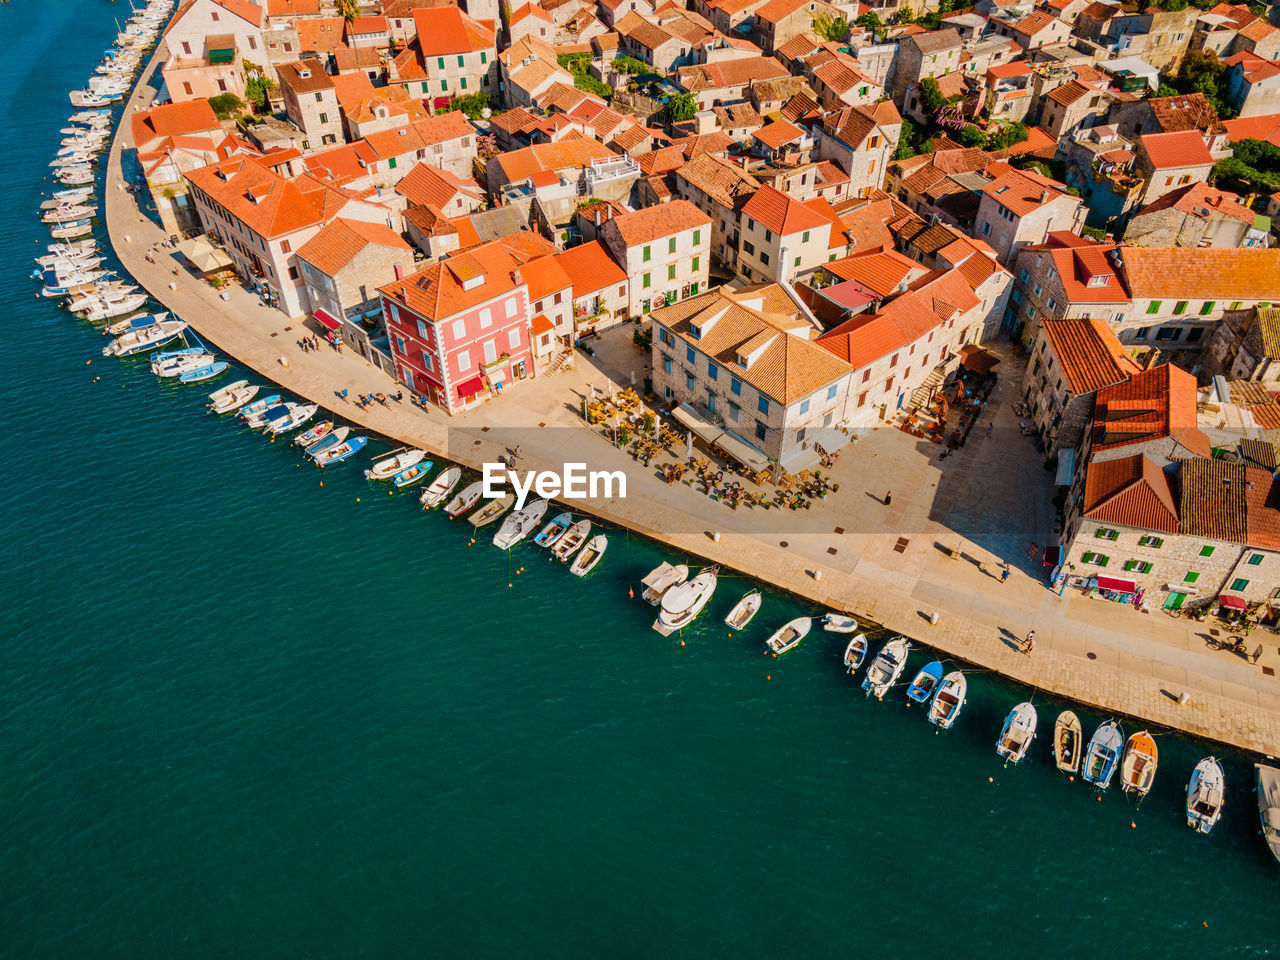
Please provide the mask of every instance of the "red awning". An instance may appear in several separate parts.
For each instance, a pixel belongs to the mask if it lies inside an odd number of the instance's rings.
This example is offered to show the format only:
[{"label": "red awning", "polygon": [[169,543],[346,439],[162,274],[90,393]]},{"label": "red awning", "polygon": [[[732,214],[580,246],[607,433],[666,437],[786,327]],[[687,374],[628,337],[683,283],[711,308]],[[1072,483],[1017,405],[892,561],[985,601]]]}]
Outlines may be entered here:
[{"label": "red awning", "polygon": [[1242,598],[1233,596],[1220,596],[1219,601],[1221,606],[1228,609],[1243,611],[1247,609],[1246,601]]},{"label": "red awning", "polygon": [[1136,585],[1133,581],[1103,576],[1096,577],[1099,589],[1109,590],[1126,593],[1136,593]]},{"label": "red awning", "polygon": [[457,389],[460,397],[464,398],[468,398],[477,394],[484,389],[483,381],[480,376],[475,376],[458,385]]},{"label": "red awning", "polygon": [[326,311],[322,309],[318,309],[313,312],[313,317],[327,330],[331,332],[337,332],[341,325],[339,321]]}]

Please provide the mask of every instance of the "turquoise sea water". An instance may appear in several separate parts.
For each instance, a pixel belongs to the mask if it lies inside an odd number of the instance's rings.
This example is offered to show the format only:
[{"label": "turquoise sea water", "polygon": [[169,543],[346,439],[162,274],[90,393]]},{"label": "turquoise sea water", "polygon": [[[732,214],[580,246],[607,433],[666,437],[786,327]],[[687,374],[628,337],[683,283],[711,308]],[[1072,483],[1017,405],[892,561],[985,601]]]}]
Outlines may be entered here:
[{"label": "turquoise sea water", "polygon": [[[527,545],[508,558],[449,522],[364,481],[355,463],[319,475],[288,448],[203,412],[205,389],[157,383],[142,361],[103,361],[101,333],[37,299],[26,275],[48,236],[33,215],[68,102],[128,9],[103,0],[17,1],[0,7],[9,44],[0,97],[4,118],[0,235],[7,271],[0,364],[8,455],[0,460],[0,584],[0,955],[13,957],[898,956],[920,952],[959,956],[1251,956],[1275,953],[1280,877],[1257,836],[1249,763],[1231,754],[1227,814],[1209,839],[1183,826],[1182,793],[1193,762],[1213,748],[1163,734],[1157,787],[1139,810],[1113,790],[1100,802],[1052,770],[1048,732],[1061,703],[977,672],[956,730],[940,736],[896,694],[875,705],[841,672],[841,639],[817,631],[783,661],[761,656],[767,632],[805,608],[774,593],[746,635],[731,637],[719,622],[747,585],[728,578],[682,647],[649,631],[653,611],[627,592],[664,554],[617,531],[598,573],[580,582]],[[1004,770],[991,749],[1004,713],[1029,695],[1040,708],[1042,735],[1021,767]]]}]

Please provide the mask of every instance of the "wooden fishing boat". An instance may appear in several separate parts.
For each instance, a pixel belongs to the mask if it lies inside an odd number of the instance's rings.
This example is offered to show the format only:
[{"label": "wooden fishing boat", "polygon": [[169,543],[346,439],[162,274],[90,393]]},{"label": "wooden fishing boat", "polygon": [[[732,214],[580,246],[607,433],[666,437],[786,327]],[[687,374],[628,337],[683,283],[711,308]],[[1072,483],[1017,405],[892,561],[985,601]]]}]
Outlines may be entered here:
[{"label": "wooden fishing boat", "polygon": [[296,436],[293,441],[294,444],[307,449],[332,432],[334,425],[333,420],[324,420],[314,425]]},{"label": "wooden fishing boat", "polygon": [[1083,752],[1083,730],[1080,720],[1073,711],[1065,710],[1059,714],[1055,724],[1054,743],[1054,755],[1057,768],[1061,771],[1074,775],[1078,772]]},{"label": "wooden fishing boat", "polygon": [[523,540],[538,527],[549,506],[548,500],[540,499],[527,504],[506,517],[493,538],[493,544],[500,549],[509,549]]},{"label": "wooden fishing boat", "polygon": [[409,449],[377,462],[373,467],[364,471],[366,478],[379,481],[388,480],[409,467],[418,464],[426,457],[426,451],[416,449]]},{"label": "wooden fishing boat", "polygon": [[392,477],[392,482],[397,489],[407,487],[422,481],[426,477],[433,466],[433,461],[424,461],[409,467]]},{"label": "wooden fishing boat", "polygon": [[369,439],[365,436],[356,436],[323,451],[314,458],[317,464],[322,468],[328,465],[342,461],[360,451],[367,443]]},{"label": "wooden fishing boat", "polygon": [[1123,756],[1121,768],[1121,781],[1122,791],[1126,793],[1133,792],[1141,798],[1146,796],[1153,784],[1158,766],[1158,752],[1156,744],[1149,732],[1144,730],[1133,734],[1128,740]]},{"label": "wooden fishing boat", "polygon": [[260,389],[259,385],[251,385],[244,381],[240,381],[243,385],[226,393],[219,399],[209,405],[210,412],[217,414],[223,414],[236,410],[249,402],[256,396]]},{"label": "wooden fishing boat", "polygon": [[238,380],[214,391],[208,395],[209,402],[208,406],[212,406],[235,392],[249,386],[248,380]]},{"label": "wooden fishing boat", "polygon": [[858,633],[850,639],[844,651],[843,660],[847,672],[851,675],[857,671],[865,658],[869,645],[864,634]]},{"label": "wooden fishing boat", "polygon": [[1006,760],[1006,764],[1019,762],[1025,755],[1036,734],[1037,715],[1032,703],[1024,702],[1015,706],[1007,716],[996,745],[996,753]]},{"label": "wooden fishing boat", "polygon": [[907,691],[908,701],[924,704],[929,702],[941,682],[943,674],[943,667],[940,661],[936,660],[928,663],[919,670]]},{"label": "wooden fishing boat", "polygon": [[684,564],[673,565],[667,562],[663,562],[646,576],[642,581],[643,586],[642,599],[654,606],[660,605],[663,597],[669,590],[685,582],[689,574],[689,567]]},{"label": "wooden fishing boat", "polygon": [[420,497],[420,502],[424,509],[432,509],[444,502],[461,478],[461,467],[453,466],[446,469],[431,482],[423,491]]},{"label": "wooden fishing boat", "polygon": [[572,514],[568,512],[562,512],[548,522],[536,536],[534,541],[538,546],[551,547],[564,535],[571,526],[573,522]]},{"label": "wooden fishing boat", "polygon": [[762,596],[759,591],[753,590],[744,595],[732,609],[723,622],[733,630],[740,630],[746,627],[759,610],[762,602]]},{"label": "wooden fishing boat", "polygon": [[575,558],[570,568],[570,573],[578,577],[584,577],[595,568],[603,557],[608,545],[607,535],[597,534],[588,541]]},{"label": "wooden fishing boat", "polygon": [[574,523],[556,542],[551,548],[553,555],[562,562],[566,562],[587,539],[592,528],[592,522],[585,518]]},{"label": "wooden fishing boat", "polygon": [[794,649],[799,645],[810,630],[812,625],[812,618],[802,617],[793,620],[779,628],[765,643],[774,656],[781,655]]},{"label": "wooden fishing boat", "polygon": [[453,498],[443,511],[451,518],[457,518],[472,508],[479,500],[483,491],[483,481],[476,481],[466,487]]},{"label": "wooden fishing boat", "polygon": [[967,682],[963,672],[953,670],[944,677],[929,707],[928,720],[941,729],[950,729],[957,719],[965,701]]},{"label": "wooden fishing boat", "polygon": [[861,687],[867,696],[875,695],[879,701],[898,678],[904,668],[910,648],[910,642],[899,636],[893,638],[884,645],[869,666]]},{"label": "wooden fishing boat", "polygon": [[498,498],[490,500],[482,507],[468,518],[470,523],[478,529],[496,520],[509,509],[514,502],[514,495],[508,493]]},{"label": "wooden fishing boat", "polygon": [[662,595],[659,615],[652,628],[664,637],[691,624],[712,596],[718,581],[718,565],[703,569],[694,578],[670,587]]},{"label": "wooden fishing boat", "polygon": [[344,442],[350,433],[350,426],[340,426],[333,429],[311,444],[306,448],[305,452],[314,459],[328,449]]},{"label": "wooden fishing boat", "polygon": [[1101,725],[1091,739],[1085,754],[1082,765],[1082,775],[1086,781],[1101,790],[1107,790],[1118,766],[1124,741],[1122,732],[1118,723],[1112,720]]},{"label": "wooden fishing boat", "polygon": [[1280,863],[1280,769],[1263,764],[1255,763],[1255,783],[1262,835],[1273,857]]},{"label": "wooden fishing boat", "polygon": [[859,623],[856,618],[849,616],[832,613],[828,613],[823,618],[824,631],[844,634],[855,633],[859,628]]},{"label": "wooden fishing boat", "polygon": [[1225,803],[1225,777],[1221,764],[1211,755],[1199,761],[1192,773],[1187,787],[1186,804],[1187,825],[1200,833],[1209,834],[1220,818]]}]

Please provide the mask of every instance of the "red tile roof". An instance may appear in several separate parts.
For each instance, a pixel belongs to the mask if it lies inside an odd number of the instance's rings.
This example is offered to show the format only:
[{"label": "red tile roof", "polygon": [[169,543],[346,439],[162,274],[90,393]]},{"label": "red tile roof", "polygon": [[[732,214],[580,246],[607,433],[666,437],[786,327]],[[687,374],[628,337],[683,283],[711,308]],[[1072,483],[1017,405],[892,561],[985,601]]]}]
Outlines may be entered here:
[{"label": "red tile roof", "polygon": [[1280,146],[1280,114],[1265,115],[1222,121],[1228,132],[1228,139],[1233,143],[1246,139],[1256,139],[1268,142],[1276,146]]},{"label": "red tile roof", "polygon": [[1168,248],[1124,246],[1120,248],[1125,278],[1133,297],[1208,300],[1280,300],[1280,249],[1234,248]]},{"label": "red tile roof", "polygon": [[1061,319],[1044,317],[1041,321],[1042,328],[1058,366],[1072,395],[1078,396],[1117,384],[1140,372],[1141,368],[1126,352],[1106,321],[1092,318]]},{"label": "red tile roof", "polygon": [[298,35],[299,50],[304,53],[329,53],[343,43],[345,21],[340,17],[300,19],[295,22],[295,29]]},{"label": "red tile roof", "polygon": [[412,247],[385,225],[339,218],[328,224],[296,251],[297,255],[318,268],[328,276],[333,277],[367,247],[371,245],[391,248],[407,254],[411,260]]},{"label": "red tile roof", "polygon": [[186,178],[228,210],[252,231],[266,238],[274,238],[332,219],[349,200],[350,196],[308,175],[290,181],[270,171],[264,164],[271,162],[270,156],[259,159],[234,157],[186,173]]},{"label": "red tile roof", "polygon": [[148,146],[154,141],[168,137],[210,132],[220,130],[220,124],[205,98],[164,105],[147,110],[135,112],[130,119],[134,146],[141,152],[146,152]]},{"label": "red tile roof", "polygon": [[804,136],[805,132],[785,119],[780,119],[758,129],[751,136],[766,147],[776,150],[786,144],[797,140]]},{"label": "red tile roof", "polygon": [[1031,172],[1014,169],[1003,163],[997,163],[988,168],[988,172],[997,174],[996,178],[983,188],[983,193],[1019,217],[1025,216],[1050,201],[1069,196],[1064,189],[1065,185]]},{"label": "red tile roof", "polygon": [[595,160],[611,160],[617,158],[617,154],[596,141],[583,138],[573,138],[552,143],[540,144],[501,154],[492,160],[506,175],[508,182],[519,182],[542,170],[556,171],[567,168],[585,168]]},{"label": "red tile roof", "polygon": [[440,8],[415,9],[413,13],[419,48],[424,58],[497,49],[493,28],[472,18],[456,7],[438,7]]},{"label": "red tile roof", "polygon": [[[502,241],[492,241],[452,255],[442,262],[429,265],[417,273],[380,288],[380,292],[405,305],[420,316],[432,321],[442,321],[487,301],[517,289],[523,282],[516,279],[517,272],[528,259],[514,252]],[[483,275],[484,282],[465,290],[464,281]]]},{"label": "red tile roof", "polygon": [[530,301],[537,301],[561,291],[568,290],[573,286],[569,276],[553,255],[548,255],[529,261],[520,268],[521,275],[528,286]]},{"label": "red tile roof", "polygon": [[767,184],[762,186],[743,207],[744,214],[760,222],[763,226],[784,237],[807,230],[818,229],[830,221],[797,200]]},{"label": "red tile roof", "polygon": [[320,12],[320,0],[267,0],[266,7],[268,15],[273,17],[304,16],[317,16]]},{"label": "red tile roof", "polygon": [[604,226],[604,230],[617,232],[627,246],[632,247],[649,243],[655,240],[673,236],[684,231],[700,228],[710,228],[712,220],[709,216],[689,201],[680,199],[630,212],[611,218]]},{"label": "red tile roof", "polygon": [[575,299],[618,285],[624,285],[628,275],[609,255],[605,246],[600,241],[591,241],[571,248],[556,256],[557,261],[572,283]]},{"label": "red tile roof", "polygon": [[1196,404],[1196,381],[1192,375],[1170,364],[1165,364],[1138,373],[1121,383],[1100,389],[1096,396],[1093,430],[1093,451],[1097,452],[1171,437],[1190,454],[1207,457],[1210,453],[1208,439],[1197,429]]},{"label": "red tile roof", "polygon": [[1083,503],[1083,515],[1093,520],[1171,533],[1178,532],[1178,511],[1168,475],[1151,459],[1141,454],[1108,460],[1090,462],[1087,467]]},{"label": "red tile roof", "polygon": [[1209,459],[1184,460],[1179,466],[1180,520],[1179,531],[1188,535],[1244,543],[1247,535],[1246,476],[1244,464]]},{"label": "red tile roof", "polygon": [[432,205],[443,210],[458,192],[481,200],[485,194],[476,181],[458,177],[447,170],[432,165],[423,160],[395,185],[395,191],[406,197],[410,203],[417,205]]},{"label": "red tile roof", "polygon": [[1142,135],[1139,139],[1140,147],[1149,159],[1153,168],[1157,170],[1202,165],[1211,166],[1214,162],[1201,134],[1195,130]]},{"label": "red tile roof", "polygon": [[1280,481],[1273,477],[1270,471],[1254,467],[1245,467],[1246,485],[1247,541],[1250,546],[1280,551]]}]

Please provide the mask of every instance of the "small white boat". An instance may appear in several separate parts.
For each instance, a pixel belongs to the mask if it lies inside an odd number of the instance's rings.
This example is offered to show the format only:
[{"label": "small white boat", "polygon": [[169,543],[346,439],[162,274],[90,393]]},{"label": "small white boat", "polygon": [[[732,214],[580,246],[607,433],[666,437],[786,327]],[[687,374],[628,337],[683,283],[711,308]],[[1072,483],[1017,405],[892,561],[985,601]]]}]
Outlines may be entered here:
[{"label": "small white boat", "polygon": [[290,402],[285,405],[289,411],[286,417],[275,420],[268,424],[266,429],[269,434],[277,435],[289,432],[301,426],[311,419],[319,409],[316,403],[306,403]]},{"label": "small white boat", "polygon": [[223,387],[209,394],[210,406],[234,392],[249,386],[248,380],[238,380]]},{"label": "small white boat", "polygon": [[1150,790],[1158,767],[1158,752],[1156,744],[1149,732],[1144,730],[1134,734],[1128,739],[1122,761],[1121,768],[1122,792],[1136,792],[1140,798],[1145,797]]},{"label": "small white boat", "polygon": [[173,355],[153,359],[150,364],[152,373],[161,378],[176,378],[191,371],[196,370],[213,362],[214,356],[207,351],[197,348],[196,352]]},{"label": "small white boat", "polygon": [[443,503],[460,480],[462,471],[460,467],[454,466],[445,470],[434,479],[422,492],[420,496],[420,502],[424,509],[432,509]]},{"label": "small white boat", "polygon": [[859,628],[859,623],[856,618],[849,616],[832,613],[828,613],[823,618],[823,627],[825,631],[844,634],[855,633]]},{"label": "small white boat", "polygon": [[1220,818],[1225,803],[1225,777],[1221,764],[1211,756],[1200,760],[1193,771],[1187,788],[1186,801],[1187,825],[1200,833],[1209,834]]},{"label": "small white boat", "polygon": [[1060,713],[1055,723],[1054,742],[1054,751],[1055,763],[1058,769],[1073,776],[1078,772],[1084,751],[1083,728],[1078,716],[1072,711],[1066,710]]},{"label": "small white boat", "polygon": [[238,381],[238,386],[233,384],[231,389],[208,405],[212,413],[219,414],[224,414],[238,409],[253,399],[260,390],[260,386],[249,384],[245,381]]},{"label": "small white boat", "polygon": [[645,588],[642,593],[642,598],[652,605],[660,605],[663,597],[667,591],[685,582],[688,578],[689,568],[686,564],[673,565],[664,561],[646,576],[641,582]]},{"label": "small white boat", "polygon": [[653,624],[653,629],[665,637],[691,624],[712,596],[717,584],[718,565],[704,569],[691,579],[671,587],[662,595],[660,614]]},{"label": "small white boat", "polygon": [[507,516],[493,537],[493,544],[501,549],[510,549],[536,530],[548,508],[548,501],[540,499],[527,504],[522,508]]},{"label": "small white boat", "polygon": [[1099,726],[1089,743],[1083,759],[1082,774],[1085,781],[1104,791],[1108,789],[1114,774],[1119,765],[1124,742],[1122,730],[1116,721],[1110,720]]},{"label": "small white boat", "polygon": [[365,470],[365,476],[372,480],[389,480],[394,476],[404,470],[421,462],[426,456],[426,451],[415,449],[408,449],[378,462],[370,469]]},{"label": "small white boat", "polygon": [[847,672],[851,675],[857,671],[865,658],[869,645],[865,635],[860,633],[851,638],[845,649],[843,660]]},{"label": "small white boat", "polygon": [[330,447],[338,446],[346,441],[350,433],[350,426],[339,426],[327,432],[318,439],[313,441],[305,447],[305,452],[314,459]]},{"label": "small white boat", "polygon": [[285,418],[289,415],[289,408],[286,402],[277,398],[274,402],[270,402],[255,410],[256,404],[249,407],[243,408],[240,415],[251,429],[264,429],[277,420]]},{"label": "small white boat", "polygon": [[573,554],[586,540],[592,528],[592,522],[585,518],[574,522],[556,542],[551,548],[553,555],[562,562],[567,561]]},{"label": "small white boat", "polygon": [[957,718],[964,704],[967,687],[967,680],[961,671],[952,671],[943,678],[940,686],[929,707],[928,720],[941,729],[950,729]]},{"label": "small white boat", "polygon": [[881,649],[868,668],[861,687],[868,696],[874,695],[878,700],[882,700],[884,695],[896,681],[905,667],[910,647],[909,641],[898,635],[889,641]]},{"label": "small white boat", "polygon": [[[104,328],[104,333],[114,336],[122,334],[131,330],[161,322],[169,317],[168,312],[162,311],[152,314],[142,314],[109,324]],[[125,299],[128,295],[128,288],[123,288],[119,291],[112,290],[100,295],[104,301],[110,303]],[[91,304],[85,303],[81,309],[87,309]],[[74,302],[67,307],[74,311]]]},{"label": "small white boat", "polygon": [[760,609],[762,602],[762,594],[757,590],[753,590],[744,595],[725,618],[724,623],[734,630],[740,630],[746,627]]},{"label": "small white boat", "polygon": [[310,427],[293,438],[293,444],[307,449],[331,433],[335,427],[333,421],[326,419]]},{"label": "small white boat", "polygon": [[1028,701],[1015,706],[1006,719],[996,745],[996,753],[1005,759],[1007,763],[1018,763],[1025,755],[1036,734],[1037,716],[1035,709]]},{"label": "small white boat", "polygon": [[1259,763],[1255,763],[1255,786],[1262,834],[1273,857],[1280,863],[1280,769]]},{"label": "small white boat", "polygon": [[570,568],[570,573],[578,577],[582,577],[590,573],[601,560],[608,546],[607,536],[603,534],[598,534],[589,540],[575,558]]},{"label": "small white boat", "polygon": [[159,323],[129,331],[112,340],[103,350],[103,356],[128,356],[169,342],[183,334],[188,326],[186,322],[179,320],[167,320]]},{"label": "small white boat", "polygon": [[483,492],[483,481],[476,481],[466,487],[453,498],[443,511],[451,518],[456,518],[471,509],[479,500]]},{"label": "small white boat", "polygon": [[48,224],[59,224],[68,222],[77,221],[95,216],[97,212],[96,207],[80,203],[80,205],[60,207],[44,212],[41,217],[42,222]]},{"label": "small white boat", "polygon": [[[105,300],[91,305],[79,311],[79,315],[84,319],[90,321],[99,321],[127,315],[140,309],[145,303],[147,299],[146,294],[130,294],[118,300]],[[168,321],[179,323],[186,327],[185,321]],[[163,324],[156,324],[152,326],[163,326]]]},{"label": "small white boat", "polygon": [[777,630],[766,642],[767,647],[775,657],[788,652],[798,646],[811,629],[812,619],[808,617],[795,618]]}]

